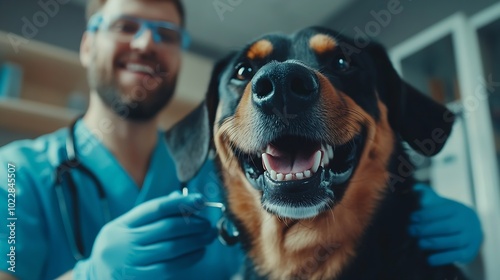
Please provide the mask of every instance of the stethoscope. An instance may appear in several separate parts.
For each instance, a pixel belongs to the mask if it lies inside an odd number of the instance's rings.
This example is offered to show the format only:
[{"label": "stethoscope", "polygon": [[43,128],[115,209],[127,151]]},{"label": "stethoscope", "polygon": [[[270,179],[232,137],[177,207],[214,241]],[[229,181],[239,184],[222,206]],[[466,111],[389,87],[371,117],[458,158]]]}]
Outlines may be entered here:
[{"label": "stethoscope", "polygon": [[[69,127],[69,133],[65,143],[66,159],[56,168],[55,175],[55,191],[65,233],[75,260],[80,260],[84,258],[84,246],[83,241],[77,188],[73,177],[70,170],[80,170],[93,181],[96,187],[103,214],[105,223],[111,221],[111,217],[109,203],[103,185],[93,172],[92,172],[81,163],[77,156],[77,148],[75,142],[75,129],[79,118],[73,121]],[[237,229],[231,225],[226,214],[226,208],[224,204],[220,202],[205,202],[205,206],[221,209],[222,215],[217,224],[220,242],[227,246],[231,246],[239,242],[239,233]],[[63,188],[65,180],[73,203],[73,215],[74,226],[73,228],[69,214],[70,210],[65,200]],[[186,183],[181,183],[181,190],[183,195],[187,195],[189,191]],[[229,226],[232,226],[230,231]]]}]

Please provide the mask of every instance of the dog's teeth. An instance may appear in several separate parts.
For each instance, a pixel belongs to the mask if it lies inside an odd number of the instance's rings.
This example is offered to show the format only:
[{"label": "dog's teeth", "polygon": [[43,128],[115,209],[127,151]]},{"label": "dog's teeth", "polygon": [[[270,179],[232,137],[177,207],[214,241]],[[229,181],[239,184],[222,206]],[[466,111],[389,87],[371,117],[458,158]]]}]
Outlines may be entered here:
[{"label": "dog's teeth", "polygon": [[279,173],[277,175],[277,181],[283,181],[285,176],[283,175],[285,174]]},{"label": "dog's teeth", "polygon": [[273,170],[270,170],[270,176],[273,180],[277,180],[277,172]]},{"label": "dog's teeth", "polygon": [[285,180],[287,181],[291,181],[293,179],[293,175],[290,173],[285,175]]},{"label": "dog's teeth", "polygon": [[326,150],[325,150],[323,154],[322,161],[322,162],[321,166],[323,167],[327,166],[329,162],[329,158],[328,158]]},{"label": "dog's teeth", "polygon": [[328,157],[329,159],[333,159],[334,158],[334,154],[333,149],[331,145],[327,145]]},{"label": "dog's teeth", "polygon": [[302,173],[296,173],[295,176],[297,180],[300,180],[304,178],[304,174]]},{"label": "dog's teeth", "polygon": [[306,170],[305,172],[304,170],[304,177],[307,178],[311,177],[311,171],[310,170]]},{"label": "dog's teeth", "polygon": [[263,156],[259,153],[257,153],[257,157],[260,158]]},{"label": "dog's teeth", "polygon": [[265,170],[271,170],[269,160],[268,155],[267,153],[263,153],[262,156],[262,163]]},{"label": "dog's teeth", "polygon": [[320,165],[320,163],[322,159],[322,151],[320,150],[316,152],[314,156],[314,163],[311,169],[312,172],[315,173],[316,173]]}]

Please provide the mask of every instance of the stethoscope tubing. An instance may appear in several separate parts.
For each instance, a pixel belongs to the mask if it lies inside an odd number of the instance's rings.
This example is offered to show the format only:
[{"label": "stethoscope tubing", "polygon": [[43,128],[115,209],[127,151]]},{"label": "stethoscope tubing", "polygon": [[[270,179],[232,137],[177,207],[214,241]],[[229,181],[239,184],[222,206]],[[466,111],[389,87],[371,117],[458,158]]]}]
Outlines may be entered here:
[{"label": "stethoscope tubing", "polygon": [[[103,187],[101,183],[95,175],[78,160],[77,153],[77,149],[75,143],[75,130],[76,124],[80,117],[70,125],[65,145],[66,159],[56,169],[55,187],[54,188],[58,203],[65,234],[68,240],[73,256],[77,261],[84,258],[84,250],[79,208],[78,191],[73,177],[70,171],[75,170],[79,170],[87,175],[95,184],[98,194],[101,206],[104,223],[108,223],[111,219],[110,206]],[[74,229],[71,225],[71,220],[69,214],[70,210],[65,198],[63,188],[66,184],[69,191],[74,205],[73,210]],[[68,183],[64,184],[65,180]]]}]

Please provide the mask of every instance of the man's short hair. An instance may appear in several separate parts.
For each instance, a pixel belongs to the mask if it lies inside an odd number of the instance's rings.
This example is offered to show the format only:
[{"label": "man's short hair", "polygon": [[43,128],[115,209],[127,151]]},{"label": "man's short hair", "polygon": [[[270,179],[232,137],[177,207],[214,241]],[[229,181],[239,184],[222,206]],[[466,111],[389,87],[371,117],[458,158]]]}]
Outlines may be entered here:
[{"label": "man's short hair", "polygon": [[[87,21],[88,21],[90,17],[96,13],[103,7],[107,0],[88,0],[87,6],[86,9],[86,17]],[[185,23],[185,14],[184,7],[181,1],[183,0],[153,0],[155,1],[165,1],[172,2],[175,6],[180,16],[181,22],[181,26],[184,27]]]}]

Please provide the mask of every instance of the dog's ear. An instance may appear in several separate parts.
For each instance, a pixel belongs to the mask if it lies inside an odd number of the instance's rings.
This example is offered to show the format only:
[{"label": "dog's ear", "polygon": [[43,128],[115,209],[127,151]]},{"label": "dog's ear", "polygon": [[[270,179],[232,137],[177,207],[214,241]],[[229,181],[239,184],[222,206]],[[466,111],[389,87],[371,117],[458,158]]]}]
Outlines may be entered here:
[{"label": "dog's ear", "polygon": [[205,161],[210,150],[214,148],[212,135],[214,121],[219,99],[219,86],[221,76],[231,56],[229,56],[216,63],[212,71],[212,74],[205,99],[199,106],[165,133],[165,138],[167,146],[176,166],[177,177],[182,182],[186,182],[193,178],[201,168]]},{"label": "dog's ear", "polygon": [[444,106],[436,102],[413,87],[401,79],[394,68],[390,60],[384,47],[376,43],[370,43],[367,50],[374,63],[376,89],[383,102],[387,105],[389,113],[389,121],[393,129],[414,149],[424,155],[429,156],[437,154],[443,147],[451,131],[455,117],[453,113]]},{"label": "dog's ear", "polygon": [[205,100],[193,111],[186,117],[176,124],[169,130],[165,134],[165,138],[167,146],[176,166],[177,176],[181,182],[186,182],[193,178],[204,163],[209,150],[210,128],[208,120],[208,111]]}]

